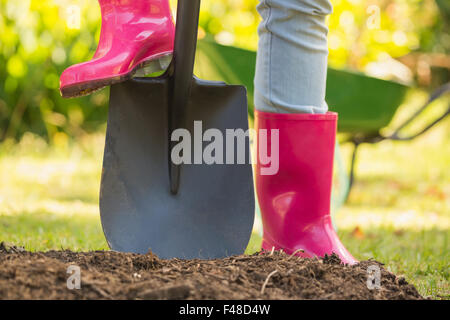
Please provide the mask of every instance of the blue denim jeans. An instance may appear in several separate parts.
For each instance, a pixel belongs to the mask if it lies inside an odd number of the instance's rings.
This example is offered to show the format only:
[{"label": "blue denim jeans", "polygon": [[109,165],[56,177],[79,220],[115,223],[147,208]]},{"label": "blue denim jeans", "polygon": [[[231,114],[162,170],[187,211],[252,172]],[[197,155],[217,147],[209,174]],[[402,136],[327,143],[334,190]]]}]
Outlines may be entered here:
[{"label": "blue denim jeans", "polygon": [[281,113],[325,113],[328,109],[325,99],[328,54],[327,39],[328,29],[325,23],[326,16],[332,12],[332,6],[329,0],[261,0],[257,8],[263,20],[258,28],[259,40],[255,79],[255,106],[258,111]]}]

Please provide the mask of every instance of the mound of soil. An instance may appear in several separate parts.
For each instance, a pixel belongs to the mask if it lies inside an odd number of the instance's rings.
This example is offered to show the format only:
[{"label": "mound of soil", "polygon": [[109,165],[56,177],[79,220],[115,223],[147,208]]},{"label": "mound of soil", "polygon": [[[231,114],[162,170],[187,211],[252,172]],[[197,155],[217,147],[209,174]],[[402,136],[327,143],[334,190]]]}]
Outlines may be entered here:
[{"label": "mound of soil", "polygon": [[[422,299],[414,286],[384,269],[381,263],[374,261],[366,261],[354,266],[342,265],[338,257],[334,255],[320,259],[303,259],[280,252],[266,252],[249,256],[236,256],[215,260],[162,260],[150,252],[145,255],[119,253],[110,251],[79,253],[68,251],[51,251],[43,253],[32,253],[11,245],[0,243],[0,299]],[[81,278],[81,289],[69,290],[67,284],[69,276],[68,267],[74,265],[79,267]],[[378,266],[381,271],[381,285],[379,289],[369,289],[367,283],[369,266]]]}]

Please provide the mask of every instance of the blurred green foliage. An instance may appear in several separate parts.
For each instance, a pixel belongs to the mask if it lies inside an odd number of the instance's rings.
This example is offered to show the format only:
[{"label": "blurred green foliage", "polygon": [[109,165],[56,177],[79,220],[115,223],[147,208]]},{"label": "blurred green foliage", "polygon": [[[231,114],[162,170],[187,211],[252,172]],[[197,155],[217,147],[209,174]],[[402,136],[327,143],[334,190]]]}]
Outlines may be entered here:
[{"label": "blurred green foliage", "polygon": [[[62,99],[59,94],[59,74],[70,65],[88,60],[94,54],[100,31],[100,8],[94,0],[0,0],[0,141],[8,138],[17,139],[29,130],[43,136],[51,141],[64,143],[69,136],[77,136],[103,127],[106,120],[108,93],[107,89],[84,98],[68,100]],[[328,20],[330,28],[330,65],[340,67],[349,67],[362,70],[370,63],[387,55],[395,57],[416,50],[449,53],[450,37],[444,17],[448,10],[445,0],[441,1],[442,16],[434,0],[332,0],[335,12]],[[258,0],[203,0],[200,22],[200,36],[212,37],[219,43],[238,46],[255,50],[257,43],[256,29],[260,19],[256,10]]]},{"label": "blurred green foliage", "polygon": [[[27,131],[31,131],[47,137],[51,140],[65,140],[67,135],[74,136],[82,134],[84,130],[94,130],[104,123],[105,118],[107,97],[106,92],[81,99],[65,100],[59,96],[59,76],[66,66],[89,59],[95,49],[100,29],[98,5],[91,0],[81,1],[62,1],[32,0],[10,1],[0,0],[0,139],[17,138]],[[73,25],[73,8],[80,8],[80,29]]]}]

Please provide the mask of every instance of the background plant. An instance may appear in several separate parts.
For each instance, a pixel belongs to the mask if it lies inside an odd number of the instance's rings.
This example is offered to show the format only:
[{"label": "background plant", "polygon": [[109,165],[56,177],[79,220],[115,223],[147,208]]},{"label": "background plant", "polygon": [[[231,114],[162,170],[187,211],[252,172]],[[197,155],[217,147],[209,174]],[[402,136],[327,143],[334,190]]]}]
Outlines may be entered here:
[{"label": "background plant", "polygon": [[[30,131],[44,137],[51,142],[66,144],[70,137],[77,137],[87,132],[102,130],[106,121],[108,92],[104,90],[89,97],[67,100],[61,98],[58,91],[60,74],[69,65],[88,60],[94,54],[100,31],[100,8],[94,0],[0,0],[0,141],[10,138],[19,139],[25,132]],[[369,71],[371,63],[390,57],[398,57],[414,51],[449,53],[450,37],[448,31],[449,5],[445,0],[360,0],[333,0],[334,12],[328,21],[330,28],[330,66]],[[255,50],[257,45],[256,27],[260,21],[256,9],[259,0],[203,0],[200,22],[200,36],[212,38],[223,44],[233,45]],[[373,13],[370,8],[379,8],[379,18]]]}]

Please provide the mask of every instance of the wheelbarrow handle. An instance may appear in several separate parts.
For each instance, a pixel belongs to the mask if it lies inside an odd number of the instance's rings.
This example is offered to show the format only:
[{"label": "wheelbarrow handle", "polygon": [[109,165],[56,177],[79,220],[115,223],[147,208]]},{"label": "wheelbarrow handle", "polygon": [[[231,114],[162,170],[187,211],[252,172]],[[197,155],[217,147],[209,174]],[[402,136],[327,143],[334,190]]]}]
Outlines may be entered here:
[{"label": "wheelbarrow handle", "polygon": [[419,131],[409,136],[404,136],[400,135],[400,131],[403,129],[413,121],[426,109],[435,101],[450,91],[450,83],[446,83],[434,91],[429,97],[428,101],[411,116],[400,125],[391,135],[385,136],[378,133],[376,135],[367,137],[356,137],[351,140],[354,146],[349,175],[349,191],[347,194],[347,199],[355,179],[355,169],[357,157],[358,146],[363,143],[377,143],[384,140],[405,141],[409,141],[425,133],[436,125],[448,116],[450,115],[450,104],[445,112]]},{"label": "wheelbarrow handle", "polygon": [[168,144],[170,146],[168,152],[170,187],[172,194],[177,194],[179,187],[181,166],[174,164],[171,160],[171,151],[174,145],[171,139],[172,132],[176,129],[185,127],[186,109],[190,96],[193,79],[193,73],[197,40],[200,6],[201,0],[178,0],[177,16],[173,60],[168,72],[170,77],[169,100],[170,105],[169,112],[169,130],[168,135],[169,139]]},{"label": "wheelbarrow handle", "polygon": [[382,140],[389,140],[406,141],[411,140],[423,134],[447,117],[450,113],[450,104],[444,113],[417,133],[407,136],[401,136],[400,131],[408,125],[420,115],[426,109],[431,105],[431,103],[450,91],[450,83],[446,83],[434,91],[430,96],[427,102],[410,117],[405,121],[390,135],[381,137]]}]

